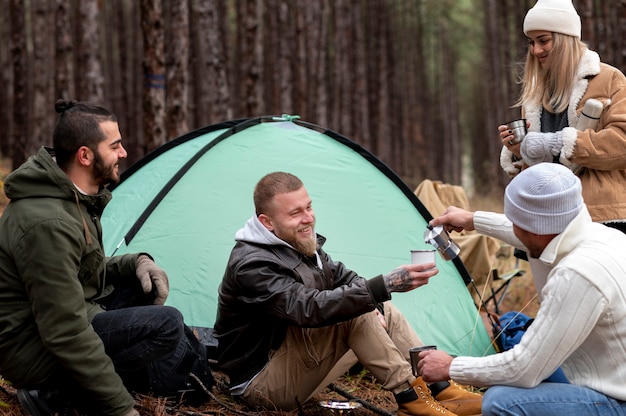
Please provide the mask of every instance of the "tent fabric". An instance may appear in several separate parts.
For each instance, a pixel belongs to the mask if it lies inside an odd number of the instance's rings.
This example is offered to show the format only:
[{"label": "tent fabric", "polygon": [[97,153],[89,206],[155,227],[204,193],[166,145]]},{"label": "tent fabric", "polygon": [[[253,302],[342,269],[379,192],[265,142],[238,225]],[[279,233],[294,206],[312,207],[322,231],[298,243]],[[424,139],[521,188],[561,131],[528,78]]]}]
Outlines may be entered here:
[{"label": "tent fabric", "polygon": [[[229,121],[200,129],[167,143],[141,159],[123,173],[121,182],[112,188],[113,199],[103,213],[104,244],[107,255],[142,251],[149,252],[167,272],[170,280],[170,293],[167,304],[180,309],[189,325],[210,328],[215,320],[218,287],[234,242],[234,234],[254,212],[252,196],[254,186],[262,176],[273,171],[291,172],[302,179],[312,199],[317,218],[316,231],[328,238],[325,249],[332,257],[367,278],[384,273],[410,261],[410,249],[430,248],[423,237],[430,214],[411,190],[382,162],[352,141],[330,130],[282,116],[267,116],[250,119]],[[411,292],[394,294],[392,302],[401,310],[424,341],[457,355],[483,355],[495,352],[466,285],[470,277],[459,258],[454,262],[437,259],[439,274],[431,279],[429,284]]]}]

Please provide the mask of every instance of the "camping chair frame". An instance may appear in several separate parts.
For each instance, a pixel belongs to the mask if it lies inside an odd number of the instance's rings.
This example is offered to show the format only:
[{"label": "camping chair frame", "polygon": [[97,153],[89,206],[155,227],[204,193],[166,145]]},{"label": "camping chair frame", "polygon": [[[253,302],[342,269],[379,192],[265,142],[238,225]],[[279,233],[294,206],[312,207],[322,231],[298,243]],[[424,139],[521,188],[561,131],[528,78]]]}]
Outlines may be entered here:
[{"label": "camping chair frame", "polygon": [[[496,315],[500,315],[500,306],[508,290],[510,284],[515,277],[524,275],[526,271],[519,267],[519,258],[516,257],[515,267],[511,270],[501,276],[497,269],[492,269],[492,278],[490,282],[491,295],[483,301],[483,307],[487,310],[488,303],[492,302],[494,307],[494,312]],[[498,281],[505,282],[494,290],[492,282]]]}]

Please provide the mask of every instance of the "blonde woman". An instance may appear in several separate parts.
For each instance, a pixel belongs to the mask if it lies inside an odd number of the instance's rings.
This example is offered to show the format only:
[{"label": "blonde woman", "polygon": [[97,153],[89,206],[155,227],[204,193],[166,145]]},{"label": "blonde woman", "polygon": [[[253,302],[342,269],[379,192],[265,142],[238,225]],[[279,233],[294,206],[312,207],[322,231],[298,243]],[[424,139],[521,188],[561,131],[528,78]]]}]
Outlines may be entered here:
[{"label": "blonde woman", "polygon": [[[522,117],[527,120],[528,133],[520,143],[515,143],[511,132],[506,125],[498,126],[503,147],[500,159],[501,166],[509,176],[514,176],[527,167],[542,162],[552,162],[564,164],[580,177],[583,188],[583,196],[593,220],[626,231],[626,78],[618,69],[601,62],[597,53],[588,49],[587,45],[581,41],[581,19],[570,0],[539,0],[528,12],[524,21],[524,31],[529,41],[528,53],[521,78],[522,88],[520,98],[516,104],[521,110]],[[596,129],[577,130],[577,125],[585,104],[590,99],[598,100],[603,107]]]}]

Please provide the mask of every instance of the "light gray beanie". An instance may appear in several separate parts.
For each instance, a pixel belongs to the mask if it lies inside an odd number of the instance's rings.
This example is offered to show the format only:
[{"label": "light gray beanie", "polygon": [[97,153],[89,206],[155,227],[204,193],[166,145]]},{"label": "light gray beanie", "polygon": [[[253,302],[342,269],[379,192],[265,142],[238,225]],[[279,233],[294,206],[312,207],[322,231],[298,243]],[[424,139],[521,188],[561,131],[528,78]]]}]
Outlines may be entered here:
[{"label": "light gray beanie", "polygon": [[573,5],[572,0],[538,0],[534,7],[529,10],[525,18],[523,28],[525,34],[528,35],[528,31],[539,30],[560,33],[576,37],[581,39],[581,19]]},{"label": "light gray beanie", "polygon": [[515,225],[525,230],[539,235],[560,234],[581,211],[584,205],[580,180],[571,170],[560,164],[554,163],[540,163],[524,170],[511,180],[505,191],[504,208],[505,216]]}]

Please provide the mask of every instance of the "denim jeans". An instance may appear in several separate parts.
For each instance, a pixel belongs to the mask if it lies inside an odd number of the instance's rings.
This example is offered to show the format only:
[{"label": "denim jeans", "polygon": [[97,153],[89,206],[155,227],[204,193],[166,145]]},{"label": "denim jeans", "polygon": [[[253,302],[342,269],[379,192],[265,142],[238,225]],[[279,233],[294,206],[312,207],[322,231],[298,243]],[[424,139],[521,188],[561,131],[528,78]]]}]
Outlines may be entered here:
[{"label": "denim jeans", "polygon": [[180,360],[174,353],[180,343],[184,341],[184,327],[182,315],[177,309],[167,306],[140,306],[108,311],[96,315],[92,322],[93,328],[102,340],[107,354],[112,360],[116,370],[129,388],[141,392],[146,392],[148,388],[147,367],[155,361],[166,359],[176,362]]},{"label": "denim jeans", "polygon": [[[185,330],[182,314],[174,307],[150,305],[151,301],[150,297],[143,294],[137,279],[128,279],[126,283],[117,285],[113,293],[100,301],[106,311],[99,313],[92,319],[91,325],[102,340],[106,353],[111,359],[117,372],[128,390],[148,394],[163,375],[162,367],[175,368],[181,360],[182,344],[186,343]],[[78,407],[91,415],[92,405],[88,395],[82,394],[82,388],[63,368],[57,367],[45,382],[38,386],[32,387],[52,392],[55,407]]]},{"label": "denim jeans", "polygon": [[201,344],[191,329],[184,324],[182,313],[173,307],[151,305],[156,293],[144,294],[137,279],[130,278],[116,284],[114,292],[100,302],[107,311],[96,315],[92,321],[92,325],[95,331],[101,338],[107,354],[112,360],[116,370],[124,382],[127,389],[135,392],[165,397],[177,396],[189,404],[200,404],[208,398],[189,373],[193,373],[209,390],[214,382],[207,360],[206,347]]},{"label": "denim jeans", "polygon": [[483,397],[482,416],[510,416],[515,415],[534,416],[566,416],[581,415],[616,416],[626,415],[626,403],[609,397],[594,390],[573,384],[553,383],[543,382],[533,389],[502,386],[496,386],[489,388]]},{"label": "denim jeans", "polygon": [[[114,292],[99,302],[107,311],[97,314],[91,322],[95,331],[101,338],[107,354],[111,359],[117,372],[123,380],[128,389],[141,393],[147,393],[154,382],[149,379],[159,373],[155,363],[161,362],[167,367],[176,368],[182,357],[180,356],[184,350],[183,345],[186,341],[183,316],[177,309],[167,306],[158,306],[150,304],[154,295],[144,295],[138,280],[131,278],[116,282]],[[154,369],[149,373],[148,367]]]}]

